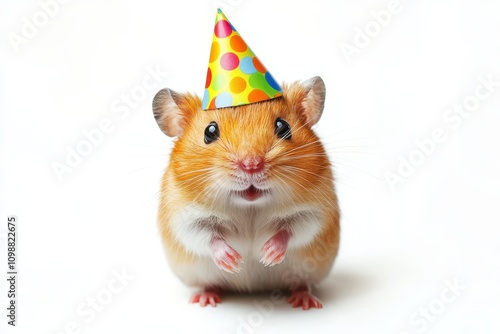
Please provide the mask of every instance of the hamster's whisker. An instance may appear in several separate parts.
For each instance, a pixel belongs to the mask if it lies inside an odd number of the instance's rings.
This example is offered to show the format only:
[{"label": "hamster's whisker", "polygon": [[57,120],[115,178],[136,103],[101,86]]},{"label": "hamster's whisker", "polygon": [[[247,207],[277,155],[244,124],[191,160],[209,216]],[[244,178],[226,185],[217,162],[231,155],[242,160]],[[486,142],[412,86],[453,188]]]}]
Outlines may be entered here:
[{"label": "hamster's whisker", "polygon": [[[185,181],[191,181],[191,183],[186,185],[185,184],[185,188],[189,187],[193,184],[205,183],[209,183],[213,181],[220,181],[220,177],[217,176],[216,173],[212,173],[208,174],[206,174],[202,176],[204,177],[193,178]],[[225,188],[227,188],[226,184],[230,181],[224,179],[222,185],[221,185],[217,188],[217,192],[214,194],[210,194],[210,197],[214,199],[214,200],[218,198],[219,193]],[[194,200],[195,201],[202,196],[206,194],[207,194],[208,190],[206,189],[201,189],[198,193]]]},{"label": "hamster's whisker", "polygon": [[231,182],[230,178],[225,178],[227,179],[224,179],[222,184],[218,185],[216,192],[214,196],[212,196],[212,202],[211,206],[209,210],[215,213],[215,207],[218,202],[220,197],[224,197],[221,194],[222,192],[225,198],[226,196],[226,200],[223,200],[224,204],[227,204],[227,198],[229,195],[230,191],[228,186]]},{"label": "hamster's whisker", "polygon": [[160,156],[165,157],[165,153],[156,153],[154,154],[142,154],[124,155],[119,157],[122,158],[128,158],[139,157],[156,156]]},{"label": "hamster's whisker", "polygon": [[[281,168],[285,169],[289,168],[293,168],[295,166],[289,166],[288,163],[285,163],[277,165],[278,166]],[[323,168],[325,167],[325,165],[319,164],[308,163],[308,166],[312,167]],[[318,175],[318,177],[323,177],[321,178],[330,179],[326,176],[324,176]],[[300,157],[297,157],[297,159],[300,159]],[[316,175],[315,173],[314,175]]]},{"label": "hamster's whisker", "polygon": [[[321,199],[316,196],[314,197],[317,199],[322,201],[329,197],[327,195],[322,189],[318,189],[321,194],[324,195],[322,199]],[[328,201],[330,205],[334,207],[337,210],[339,210],[339,208],[337,204],[333,202],[329,201]],[[297,176],[304,180],[305,182],[309,183],[309,180],[308,180],[296,173],[295,172],[294,177],[298,177]],[[320,181],[324,186],[328,187],[330,186]],[[291,180],[291,181],[297,183],[295,184],[300,184],[295,180]],[[333,180],[328,179],[328,180],[333,182]],[[305,186],[304,187],[305,189]]]},{"label": "hamster's whisker", "polygon": [[296,151],[303,148],[320,143],[321,143],[321,140],[318,139],[303,145],[298,146],[291,150],[289,150],[282,154],[283,156],[287,156]]},{"label": "hamster's whisker", "polygon": [[216,142],[217,144],[221,146],[228,152],[230,152],[231,151],[229,147],[229,143],[225,141],[225,139],[223,138],[219,138]]},{"label": "hamster's whisker", "polygon": [[[290,182],[299,186],[306,190],[307,190],[307,187],[306,186],[301,184],[295,179],[291,177],[284,173],[279,172],[283,177],[287,178]],[[323,195],[324,195],[322,199],[318,198],[315,194],[314,197],[319,201],[323,201],[328,197],[324,191],[320,189],[318,189],[319,192]],[[337,205],[333,202],[329,201],[327,202],[332,206],[338,211],[339,209]],[[298,177],[297,176],[304,180],[307,184],[308,183],[310,182],[306,179],[295,173],[294,176],[294,177]]]},{"label": "hamster's whisker", "polygon": [[[197,183],[204,181],[213,176],[214,175],[208,175],[208,176],[204,174],[205,175],[200,175],[178,183],[179,187],[180,192],[181,191],[185,190],[191,186],[191,184],[187,184],[188,182]],[[160,208],[160,210],[164,210],[171,202],[174,199],[168,199]],[[200,191],[196,197],[196,199],[206,193],[204,192],[206,191]]]},{"label": "hamster's whisker", "polygon": [[[224,206],[227,204],[228,200],[227,200],[230,194],[230,188],[227,186],[232,182],[230,178],[224,178],[222,184],[219,181],[214,193],[207,194],[211,200],[209,201],[210,205],[207,210],[215,215],[218,211],[216,205],[221,203],[221,200],[224,196],[226,199],[222,201]],[[214,174],[212,177],[215,180],[220,181],[221,178]],[[197,198],[202,194],[200,193]]]},{"label": "hamster's whisker", "polygon": [[145,169],[151,168],[155,168],[158,166],[156,165],[162,164],[164,165],[168,163],[168,162],[163,161],[159,161],[159,162],[152,163],[152,164],[147,166],[136,169],[129,171],[129,174],[144,170]]},{"label": "hamster's whisker", "polygon": [[308,158],[323,157],[329,158],[329,155],[326,153],[307,153],[309,154],[295,155],[289,156],[285,156],[284,158],[286,161],[293,160]]},{"label": "hamster's whisker", "polygon": [[[290,182],[295,184],[301,187],[306,190],[308,189],[303,185],[301,184],[291,177],[284,173],[279,171],[276,172],[281,176],[284,177],[290,181]],[[295,175],[294,173],[294,177],[299,175]],[[302,178],[302,179],[306,180],[303,178]]]},{"label": "hamster's whisker", "polygon": [[330,157],[334,159],[337,157],[341,156],[345,156],[356,157],[357,154],[358,156],[359,157],[368,158],[368,157],[372,158],[381,157],[381,155],[377,153],[373,152],[363,151],[343,150],[326,150],[327,153]]},{"label": "hamster's whisker", "polygon": [[280,182],[275,183],[275,185],[279,188],[278,191],[279,195],[285,195],[280,197],[287,197],[291,203],[293,200],[291,196],[289,191],[286,191],[282,185],[283,184],[287,184],[287,183],[280,175],[285,175],[282,173],[278,172],[279,175],[274,175],[276,176],[276,177]]},{"label": "hamster's whisker", "polygon": [[307,173],[326,180],[328,181],[332,181],[331,178],[313,173],[305,169],[298,167],[289,165],[285,163],[283,164],[277,164],[275,165],[280,167],[278,168],[285,169],[292,169],[292,170],[305,172]]},{"label": "hamster's whisker", "polygon": [[[372,148],[372,147],[365,145],[346,145],[344,144],[336,146],[337,145],[330,144],[326,144],[325,147],[327,149],[334,149],[351,148],[357,148],[368,149]],[[337,144],[336,142],[335,144]]]},{"label": "hamster's whisker", "polygon": [[118,143],[121,145],[138,146],[152,148],[156,149],[167,150],[167,151],[173,147],[173,143],[169,142],[168,144],[170,145],[166,146],[163,146],[165,147],[159,146],[147,145],[143,144],[131,143]]},{"label": "hamster's whisker", "polygon": [[374,157],[379,157],[382,155],[381,154],[374,152],[365,151],[361,151],[345,150],[347,151],[341,150],[327,150],[328,155],[333,158],[334,158],[341,155],[359,155],[361,156],[366,155]]},{"label": "hamster's whisker", "polygon": [[[197,194],[193,201],[195,203],[197,203],[199,198],[205,196],[207,193],[207,189],[200,189]],[[211,179],[215,178],[211,175],[209,179]],[[210,211],[213,211],[212,207],[211,209],[210,207]]]},{"label": "hamster's whisker", "polygon": [[178,183],[180,191],[181,190],[189,190],[192,186],[196,184],[203,183],[209,179],[211,177],[208,175],[199,175],[180,182]]},{"label": "hamster's whisker", "polygon": [[[357,187],[351,184],[347,183],[345,179],[347,175],[341,172],[337,172],[339,171],[333,165],[333,173],[335,177],[335,182],[339,184],[344,184],[348,186],[353,188],[358,189]],[[297,169],[300,169],[305,172],[312,174],[308,171],[297,167],[287,166],[289,167]],[[321,178],[325,178],[328,182],[329,180],[329,179],[324,177]],[[320,181],[323,185],[324,183]],[[318,175],[317,175],[318,177],[320,176]]]},{"label": "hamster's whisker", "polygon": [[[231,182],[229,178],[222,178],[216,173],[211,173],[206,175],[207,177],[204,181],[212,182],[213,181],[217,181],[218,185],[216,189],[216,193],[214,194],[210,194],[210,197],[213,199],[211,207],[210,206],[210,211],[214,211],[214,207],[216,202],[219,198],[220,193],[227,190],[228,189],[227,185]],[[201,196],[207,193],[207,189],[203,189],[205,190],[200,191],[198,195],[196,196],[195,201]],[[209,169],[211,169],[211,171],[219,171],[221,170],[217,167],[214,167]],[[222,179],[222,183],[220,183],[221,178]]]},{"label": "hamster's whisker", "polygon": [[[328,177],[317,175],[299,167],[287,166],[289,169],[297,171],[302,171],[310,174],[315,176],[316,177],[320,177],[319,182],[323,185],[328,188],[329,186],[330,188],[333,183],[333,179]],[[324,183],[321,179],[327,180],[328,184]],[[292,175],[296,176],[300,176],[299,174],[295,173]],[[303,178],[306,182],[310,182],[310,181]],[[321,188],[320,191],[321,192],[322,192]]]},{"label": "hamster's whisker", "polygon": [[[192,174],[196,174],[201,172],[210,171],[214,171],[218,170],[218,168],[214,166],[209,167],[201,168],[200,169],[185,171],[187,172],[176,174],[179,176],[186,176]],[[205,175],[207,174],[203,174],[201,175]]]},{"label": "hamster's whisker", "polygon": [[[381,182],[383,182],[382,178],[378,177],[379,176],[374,175],[369,172],[358,167],[347,164],[337,159],[336,161],[332,162],[332,164],[335,168],[337,164],[338,165],[339,165],[348,167],[363,173]],[[346,160],[348,162],[353,163],[352,161]]]},{"label": "hamster's whisker", "polygon": [[[287,157],[285,161],[286,162],[294,160],[303,160],[304,158],[313,157],[322,157],[326,156],[327,157],[326,155],[318,154],[306,154],[306,155],[290,157]],[[342,164],[342,161],[355,164],[355,162],[345,157],[338,156],[340,157],[334,157],[333,161],[329,162],[333,165],[336,164]],[[325,167],[322,165],[309,162],[308,161],[308,165],[316,167]],[[286,166],[286,164],[285,163],[278,165],[281,166]],[[366,171],[364,172],[368,173],[370,172]],[[345,165],[348,166],[349,168],[349,165]]]},{"label": "hamster's whisker", "polygon": [[346,140],[367,139],[373,138],[373,136],[365,135],[367,131],[365,130],[371,130],[369,131],[377,130],[375,131],[384,130],[384,128],[383,127],[373,126],[365,125],[367,126],[360,126],[342,129],[335,132],[332,132],[325,136],[322,137],[325,138],[329,138],[340,135],[344,133],[354,134],[355,133],[360,133],[355,131],[364,128],[362,133],[363,135],[355,137],[349,138],[345,138]]},{"label": "hamster's whisker", "polygon": [[364,140],[373,139],[373,137],[367,136],[361,136],[348,138],[334,139],[334,138],[336,134],[329,134],[327,135],[323,135],[321,136],[325,144],[336,143],[348,142],[353,141],[359,141]]},{"label": "hamster's whisker", "polygon": [[161,195],[161,190],[156,191],[158,192],[153,193],[153,195],[152,195],[142,203],[142,206],[146,205],[146,204],[154,198],[159,199],[160,199]]},{"label": "hamster's whisker", "polygon": [[204,174],[202,175],[198,175],[185,180],[178,183],[180,186],[184,186],[183,190],[189,188],[195,184],[204,183],[210,179],[212,179],[212,178],[211,174]]},{"label": "hamster's whisker", "polygon": [[[334,169],[335,170],[336,170],[335,166],[338,165],[343,165],[359,171],[374,178],[379,181],[383,180],[379,177],[370,173],[370,172],[363,170],[355,166],[350,165],[342,162],[342,160],[352,163],[354,162],[348,160],[348,159],[340,157],[336,157],[329,162],[333,165]],[[305,169],[298,167],[288,166],[288,167],[303,171],[310,174],[315,175],[317,174],[312,173]],[[288,160],[302,159],[304,157],[302,156],[297,156],[295,157],[286,157],[285,162]],[[317,175],[321,178],[323,176]]]}]

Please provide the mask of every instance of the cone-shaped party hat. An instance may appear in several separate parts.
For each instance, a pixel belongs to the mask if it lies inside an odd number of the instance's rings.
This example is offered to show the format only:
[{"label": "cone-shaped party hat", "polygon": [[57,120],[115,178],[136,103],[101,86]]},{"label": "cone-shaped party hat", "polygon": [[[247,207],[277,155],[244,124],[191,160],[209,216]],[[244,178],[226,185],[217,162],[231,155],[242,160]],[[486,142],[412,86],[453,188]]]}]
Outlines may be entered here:
[{"label": "cone-shaped party hat", "polygon": [[202,105],[203,110],[238,106],[268,100],[282,96],[282,89],[273,77],[242,38],[220,9],[218,9],[216,17],[204,94]]}]

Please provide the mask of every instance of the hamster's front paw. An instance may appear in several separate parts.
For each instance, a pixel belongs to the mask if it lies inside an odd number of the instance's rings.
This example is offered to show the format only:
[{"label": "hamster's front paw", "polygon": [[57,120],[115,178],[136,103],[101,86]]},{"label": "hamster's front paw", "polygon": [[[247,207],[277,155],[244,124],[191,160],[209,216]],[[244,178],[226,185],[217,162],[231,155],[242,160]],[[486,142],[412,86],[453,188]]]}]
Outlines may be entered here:
[{"label": "hamster's front paw", "polygon": [[290,235],[288,231],[284,230],[280,230],[267,241],[264,245],[261,250],[261,254],[262,258],[259,262],[267,266],[272,266],[276,265],[280,263],[284,260]]},{"label": "hamster's front paw", "polygon": [[210,245],[212,252],[212,257],[216,265],[221,269],[227,272],[232,273],[237,273],[241,270],[240,263],[243,263],[241,255],[235,250],[227,244],[225,240],[219,237],[214,237],[211,241]]}]

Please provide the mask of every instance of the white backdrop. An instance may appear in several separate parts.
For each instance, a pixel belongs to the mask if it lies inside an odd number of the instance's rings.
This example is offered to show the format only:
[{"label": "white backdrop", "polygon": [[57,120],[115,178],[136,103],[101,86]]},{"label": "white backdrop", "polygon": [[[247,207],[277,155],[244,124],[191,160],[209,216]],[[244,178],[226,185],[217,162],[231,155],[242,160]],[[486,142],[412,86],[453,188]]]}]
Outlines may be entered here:
[{"label": "white backdrop", "polygon": [[227,296],[218,308],[204,308],[186,303],[192,291],[174,278],[165,261],[156,225],[159,184],[172,143],[158,128],[151,113],[151,99],[162,86],[202,94],[217,1],[70,1],[42,0],[0,4],[0,214],[2,238],[1,267],[6,268],[6,216],[18,215],[18,326],[6,326],[7,280],[1,279],[1,333],[42,333],[192,333],[409,333],[498,333],[500,301],[500,215],[497,208],[500,201],[500,42],[499,2],[493,1],[375,0],[371,1],[219,0],[227,16],[278,81],[304,80],[319,74],[327,85],[326,110],[316,129],[326,144],[338,178],[337,183],[343,216],[341,249],[334,271],[315,293],[324,301],[324,309],[302,312],[268,296]]}]

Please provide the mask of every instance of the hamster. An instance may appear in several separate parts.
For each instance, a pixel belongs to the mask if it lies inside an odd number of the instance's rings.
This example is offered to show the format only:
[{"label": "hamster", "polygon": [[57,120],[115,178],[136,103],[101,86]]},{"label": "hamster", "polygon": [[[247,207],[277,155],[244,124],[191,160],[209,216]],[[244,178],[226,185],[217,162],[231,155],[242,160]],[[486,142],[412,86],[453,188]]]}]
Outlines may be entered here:
[{"label": "hamster", "polygon": [[160,90],[153,99],[153,112],[160,129],[168,136],[177,138],[162,181],[158,222],[166,256],[173,272],[187,285],[201,288],[190,300],[203,306],[220,304],[222,291],[254,292],[278,289],[292,291],[288,301],[293,307],[322,308],[321,302],[311,294],[311,288],[327,276],[335,260],[339,248],[340,217],[331,164],[320,140],[310,128],[321,118],[325,97],[325,86],[321,77],[314,77],[303,83],[297,82],[283,86],[283,96],[266,101],[246,105],[208,110],[201,110],[201,98],[189,93],[181,94],[167,88]]}]

